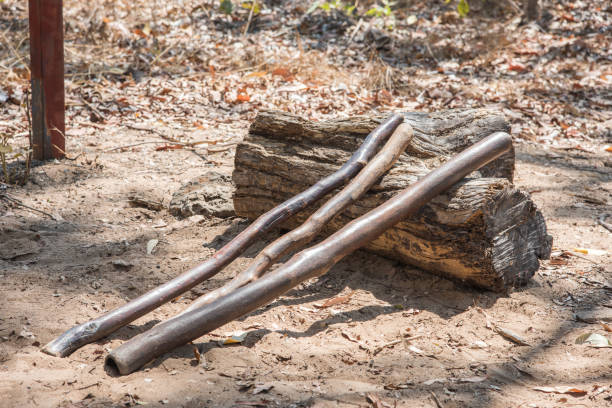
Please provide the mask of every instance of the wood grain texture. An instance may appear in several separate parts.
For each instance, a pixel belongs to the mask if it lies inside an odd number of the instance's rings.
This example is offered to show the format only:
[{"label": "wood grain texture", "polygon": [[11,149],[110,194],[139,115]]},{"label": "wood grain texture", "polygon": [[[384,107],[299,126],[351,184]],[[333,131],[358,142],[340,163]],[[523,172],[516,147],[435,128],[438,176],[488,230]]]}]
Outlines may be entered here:
[{"label": "wood grain texture", "polygon": [[[542,216],[528,195],[513,187],[514,153],[510,152],[467,178],[445,194],[436,198],[416,215],[398,224],[369,245],[366,249],[443,276],[492,290],[499,291],[525,283],[539,267],[539,260],[548,258],[552,243]],[[338,168],[359,145],[365,137],[384,117],[362,117],[321,122],[312,122],[283,112],[262,112],[256,118],[243,142],[237,147],[233,177],[236,187],[234,204],[237,215],[253,219]],[[326,234],[336,231],[349,221],[376,207],[468,146],[496,131],[508,131],[508,125],[502,116],[486,110],[454,110],[435,114],[405,113],[405,121],[414,128],[414,136],[406,151],[387,175],[363,198],[334,219],[325,230]],[[306,219],[314,209],[300,214],[287,222],[286,227],[293,228]]]}]

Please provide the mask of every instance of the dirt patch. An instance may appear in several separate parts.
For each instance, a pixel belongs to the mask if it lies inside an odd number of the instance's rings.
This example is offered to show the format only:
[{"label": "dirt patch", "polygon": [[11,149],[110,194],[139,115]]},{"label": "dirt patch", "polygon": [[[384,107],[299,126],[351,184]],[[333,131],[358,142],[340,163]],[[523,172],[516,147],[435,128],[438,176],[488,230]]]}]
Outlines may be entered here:
[{"label": "dirt patch", "polygon": [[[115,2],[111,5],[65,1],[68,160],[35,165],[26,186],[0,186],[0,394],[5,407],[124,407],[137,405],[183,407],[283,406],[498,407],[606,406],[612,404],[611,349],[575,343],[579,336],[592,332],[612,339],[603,311],[612,308],[610,233],[598,220],[612,211],[609,97],[610,71],[610,4],[561,1],[550,7],[549,28],[519,24],[514,15],[492,18],[476,13],[461,20],[443,5],[404,4],[392,32],[378,24],[314,15],[297,35],[303,11],[293,2],[285,7],[266,2],[266,11],[252,20],[253,30],[243,37],[248,10],[226,17],[214,7],[188,2]],[[516,186],[530,193],[544,215],[554,240],[553,256],[526,286],[503,295],[469,289],[362,251],[346,258],[323,277],[301,285],[275,302],[162,357],[132,375],[116,378],[103,368],[107,351],[185,308],[195,296],[223,284],[248,264],[257,251],[280,234],[273,232],[211,280],[99,342],[89,344],[63,360],[40,353],[40,346],[75,324],[99,316],[205,260],[247,225],[227,211],[196,213],[188,191],[178,219],[168,206],[183,186],[213,170],[226,177],[232,173],[234,147],[259,109],[282,109],[316,120],[332,116],[493,105],[507,116],[517,143]],[[15,149],[27,145],[27,121],[20,106],[28,86],[27,63],[27,11],[23,2],[6,0],[0,3],[1,42],[12,45],[0,48],[0,105],[0,133],[14,135]],[[534,388],[566,386],[585,391],[566,394],[545,393]],[[225,347],[218,342],[235,333],[248,332],[242,343]],[[311,27],[328,27],[334,35],[326,37]],[[342,296],[346,300],[324,308],[326,301]],[[158,240],[154,250],[146,253],[150,240]]]},{"label": "dirt patch", "polygon": [[[220,286],[250,261],[263,242],[212,280],[100,342],[84,347],[64,360],[41,354],[39,347],[73,324],[98,316],[170,278],[206,258],[247,225],[239,219],[194,216],[178,220],[166,208],[155,210],[131,205],[130,197],[136,187],[167,203],[173,192],[181,189],[185,173],[198,171],[187,164],[195,155],[181,151],[145,155],[166,172],[150,173],[144,180],[132,152],[105,154],[98,158],[104,169],[85,179],[69,183],[53,182],[51,175],[80,164],[51,163],[34,169],[36,181],[7,192],[27,205],[60,215],[61,221],[15,206],[2,217],[1,300],[2,391],[14,406],[128,406],[143,402],[156,406],[233,406],[240,403],[287,406],[366,405],[365,395],[372,392],[384,402],[401,406],[432,405],[431,391],[446,406],[513,406],[525,402],[546,406],[563,397],[532,390],[535,386],[572,385],[588,391],[587,395],[567,398],[588,406],[603,406],[610,394],[602,388],[611,386],[609,349],[574,344],[577,337],[588,331],[610,336],[601,324],[575,320],[574,313],[610,307],[610,255],[569,254],[561,251],[581,247],[607,249],[610,233],[596,222],[598,214],[611,208],[584,199],[595,184],[598,196],[610,197],[611,179],[594,155],[576,163],[567,153],[554,153],[558,163],[540,159],[541,150],[518,146],[517,185],[530,192],[545,215],[557,249],[551,261],[545,261],[537,276],[525,287],[504,295],[482,292],[446,281],[361,251],[338,264],[328,275],[303,285],[268,306],[195,341],[202,358],[198,364],[192,346],[185,346],[127,377],[110,377],[102,366],[105,354],[123,341],[182,310],[196,294]],[[480,308],[498,325],[519,335],[530,346],[520,346],[487,328],[487,320]],[[249,332],[241,345],[220,346],[218,341],[240,331]],[[321,309],[326,300],[353,293],[344,303]],[[150,239],[160,240],[154,253],[147,256],[146,245]]]}]

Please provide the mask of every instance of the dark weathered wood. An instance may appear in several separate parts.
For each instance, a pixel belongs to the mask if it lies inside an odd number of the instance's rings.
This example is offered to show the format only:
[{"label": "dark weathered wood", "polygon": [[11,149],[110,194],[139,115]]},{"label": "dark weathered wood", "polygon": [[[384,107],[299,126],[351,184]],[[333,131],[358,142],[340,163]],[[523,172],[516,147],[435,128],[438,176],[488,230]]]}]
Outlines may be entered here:
[{"label": "dark weathered wood", "polygon": [[400,124],[382,149],[378,153],[345,187],[317,210],[301,225],[295,229],[283,235],[267,246],[256,256],[247,269],[242,270],[236,277],[223,286],[205,294],[194,301],[183,313],[194,310],[219,298],[259,278],[268,271],[270,267],[286,254],[303,248],[317,236],[333,218],[359,199],[392,167],[409,143],[413,135],[413,129],[408,124]]},{"label": "dark weathered wood", "polygon": [[187,291],[207,279],[215,275],[236,258],[265,233],[280,224],[288,218],[303,210],[330,192],[344,184],[358,173],[376,153],[379,147],[404,119],[399,115],[392,115],[366,136],[342,167],[329,173],[309,186],[258,217],[252,224],[235,237],[209,259],[204,262],[133,300],[97,318],[73,327],[43,347],[42,351],[48,354],[62,357],[68,355],[82,346],[106,336]]},{"label": "dark weathered wood", "polygon": [[523,0],[524,16],[526,21],[535,21],[539,20],[540,16],[540,9],[538,0]]},{"label": "dark weathered wood", "polygon": [[[514,154],[511,150],[424,207],[421,211],[388,230],[365,248],[375,252],[444,276],[496,291],[525,283],[539,267],[539,260],[549,257],[551,242],[544,220],[529,196],[513,187]],[[253,219],[318,178],[334,170],[360,142],[364,135],[378,123],[378,118],[357,118],[320,122],[310,122],[286,113],[264,112],[258,115],[244,141],[237,147],[233,177],[236,185],[234,204],[237,215]],[[412,142],[389,173],[362,199],[331,222],[325,232],[330,233],[379,205],[447,160],[455,153],[496,131],[507,131],[508,126],[502,116],[485,110],[444,111],[437,114],[405,113],[405,121],[415,129]],[[310,215],[306,212],[287,221],[286,226],[292,229]]]},{"label": "dark weathered wood", "polygon": [[129,374],[160,355],[197,338],[233,320],[262,306],[306,280],[324,274],[342,258],[371,241],[401,220],[413,214],[426,203],[456,183],[469,173],[511,148],[512,140],[508,133],[498,132],[475,144],[376,208],[351,222],[318,244],[299,252],[273,272],[204,306],[167,321],[135,337],[111,352],[107,358],[106,364],[117,369],[122,374]]},{"label": "dark weathered wood", "polygon": [[32,128],[32,139],[33,159],[40,160],[65,157],[65,124],[64,65],[62,0],[29,0],[29,16],[32,100],[31,106]]}]

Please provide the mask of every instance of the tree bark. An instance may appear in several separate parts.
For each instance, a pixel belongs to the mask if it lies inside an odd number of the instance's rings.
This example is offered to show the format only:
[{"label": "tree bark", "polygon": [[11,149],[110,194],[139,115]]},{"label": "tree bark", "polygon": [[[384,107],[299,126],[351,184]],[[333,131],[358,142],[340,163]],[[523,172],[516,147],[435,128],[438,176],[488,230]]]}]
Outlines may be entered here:
[{"label": "tree bark", "polygon": [[[539,259],[547,259],[550,254],[552,239],[546,232],[545,221],[528,195],[513,187],[514,152],[510,152],[474,173],[428,204],[415,215],[401,222],[368,245],[366,249],[443,276],[498,292],[522,284],[531,278],[539,266]],[[237,146],[233,177],[236,187],[234,204],[237,215],[253,219],[338,168],[359,145],[365,136],[381,121],[382,117],[359,117],[341,120],[313,122],[282,112],[262,112],[256,118],[243,142]],[[329,223],[325,233],[330,233],[379,205],[468,146],[497,131],[508,131],[508,126],[502,116],[486,110],[456,110],[435,114],[405,113],[405,122],[414,127],[414,136],[406,151],[387,175],[363,198]],[[292,228],[300,224],[311,214],[313,210],[302,213],[286,222],[285,227]]]}]

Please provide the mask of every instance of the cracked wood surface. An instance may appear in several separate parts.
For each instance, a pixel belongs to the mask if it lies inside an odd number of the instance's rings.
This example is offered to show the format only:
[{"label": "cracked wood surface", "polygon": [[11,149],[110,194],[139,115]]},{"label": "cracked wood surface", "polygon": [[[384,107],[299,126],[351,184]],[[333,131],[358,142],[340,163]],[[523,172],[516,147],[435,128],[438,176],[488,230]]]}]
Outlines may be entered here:
[{"label": "cracked wood surface", "polygon": [[[512,185],[514,166],[514,152],[510,152],[472,175],[427,205],[415,216],[401,222],[370,244],[366,249],[436,274],[498,292],[525,283],[539,267],[539,260],[548,258],[552,244],[544,219],[527,193],[521,192]],[[360,117],[320,122],[311,122],[297,116],[280,112],[262,112],[257,116],[246,138],[237,148],[233,178],[236,185],[234,204],[237,215],[253,219],[337,169],[359,145],[363,139],[384,117]],[[398,192],[470,145],[496,131],[508,131],[508,124],[501,115],[481,108],[441,112],[434,114],[406,112],[404,120],[414,128],[414,136],[406,151],[387,175],[363,198],[334,219],[325,229],[328,234],[384,202]],[[314,209],[300,214],[287,222],[286,227],[293,228],[306,219]]]}]

